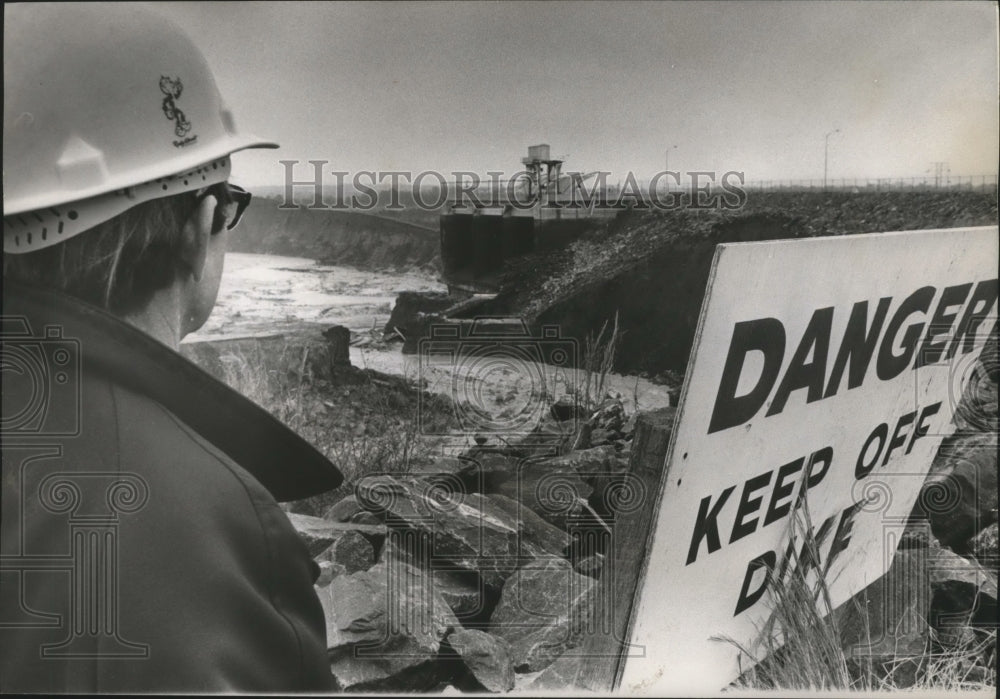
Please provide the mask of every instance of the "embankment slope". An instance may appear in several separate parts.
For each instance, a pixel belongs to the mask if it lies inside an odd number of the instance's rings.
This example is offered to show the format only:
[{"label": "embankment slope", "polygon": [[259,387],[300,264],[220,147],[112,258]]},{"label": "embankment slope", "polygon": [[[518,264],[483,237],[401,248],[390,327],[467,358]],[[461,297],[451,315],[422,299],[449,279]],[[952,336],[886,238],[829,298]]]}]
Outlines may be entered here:
[{"label": "embankment slope", "polygon": [[510,263],[505,271],[499,296],[482,313],[520,315],[531,325],[559,324],[563,335],[582,340],[618,314],[622,337],[615,368],[620,373],[685,371],[715,247],[718,243],[907,230],[989,225],[997,224],[997,201],[995,189],[989,193],[976,192],[788,193],[751,193],[745,208],[735,211],[681,209],[674,211],[627,211],[561,249],[528,255]]},{"label": "embankment slope", "polygon": [[437,230],[362,212],[339,210],[299,208],[281,209],[277,199],[254,198],[236,234],[231,237],[230,249],[235,252],[260,253],[311,258],[323,264],[351,266],[368,270],[396,270],[422,268],[435,271],[440,268],[439,235]]}]

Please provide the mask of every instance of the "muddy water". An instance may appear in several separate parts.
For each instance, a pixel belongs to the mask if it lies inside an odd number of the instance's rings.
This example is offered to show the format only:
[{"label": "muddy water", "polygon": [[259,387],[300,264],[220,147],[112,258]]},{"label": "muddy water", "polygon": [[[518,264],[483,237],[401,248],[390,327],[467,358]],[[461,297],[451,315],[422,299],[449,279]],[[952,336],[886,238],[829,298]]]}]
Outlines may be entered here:
[{"label": "muddy water", "polygon": [[429,275],[422,274],[361,271],[350,267],[320,265],[309,259],[245,253],[230,253],[226,255],[224,271],[217,304],[206,325],[185,341],[197,341],[266,335],[298,330],[310,325],[323,326],[341,324],[355,332],[383,326],[389,316],[397,294],[402,290],[425,291],[444,291],[447,287]]},{"label": "muddy water", "polygon": [[[382,328],[388,319],[397,294],[403,291],[446,291],[446,286],[430,274],[363,271],[348,267],[319,265],[309,259],[245,253],[228,253],[216,308],[204,327],[184,340],[191,342],[274,335],[339,324],[350,328],[355,335]],[[470,419],[498,425],[517,423],[583,381],[582,373],[538,363],[529,356],[500,358],[496,361],[466,361],[458,350],[456,362],[427,362],[414,355],[402,355],[398,344],[385,347],[351,347],[352,364],[389,374],[422,380],[428,390],[456,398],[478,413]],[[641,378],[611,374],[606,380],[604,389],[619,393],[629,410],[654,408],[670,405],[667,389]]]}]

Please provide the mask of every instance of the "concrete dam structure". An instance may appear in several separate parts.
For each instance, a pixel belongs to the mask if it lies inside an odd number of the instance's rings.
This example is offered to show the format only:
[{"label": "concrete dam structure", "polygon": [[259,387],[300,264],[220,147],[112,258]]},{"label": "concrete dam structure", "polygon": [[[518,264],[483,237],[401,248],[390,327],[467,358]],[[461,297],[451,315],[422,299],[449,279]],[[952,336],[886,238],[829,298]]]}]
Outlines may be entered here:
[{"label": "concrete dam structure", "polygon": [[608,214],[586,206],[580,188],[585,180],[596,173],[561,173],[562,159],[552,158],[547,143],[528,147],[528,156],[521,159],[524,169],[517,180],[512,180],[502,189],[497,181],[494,188],[463,193],[449,204],[449,212],[440,216],[440,242],[443,277],[450,287],[460,291],[495,292],[499,287],[499,276],[506,262],[532,252],[565,246],[591,227],[594,218]]}]

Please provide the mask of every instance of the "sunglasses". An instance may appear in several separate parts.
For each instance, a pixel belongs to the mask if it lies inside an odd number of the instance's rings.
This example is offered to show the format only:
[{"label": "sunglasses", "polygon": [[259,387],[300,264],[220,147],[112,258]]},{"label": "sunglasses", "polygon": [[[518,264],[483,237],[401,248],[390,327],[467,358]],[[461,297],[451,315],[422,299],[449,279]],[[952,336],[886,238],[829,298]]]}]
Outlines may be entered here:
[{"label": "sunglasses", "polygon": [[213,219],[212,233],[215,234],[224,230],[233,230],[239,223],[252,198],[251,193],[239,186],[225,182],[221,182],[207,188],[196,196],[193,209],[197,208],[205,197],[211,195],[215,196],[217,203]]}]

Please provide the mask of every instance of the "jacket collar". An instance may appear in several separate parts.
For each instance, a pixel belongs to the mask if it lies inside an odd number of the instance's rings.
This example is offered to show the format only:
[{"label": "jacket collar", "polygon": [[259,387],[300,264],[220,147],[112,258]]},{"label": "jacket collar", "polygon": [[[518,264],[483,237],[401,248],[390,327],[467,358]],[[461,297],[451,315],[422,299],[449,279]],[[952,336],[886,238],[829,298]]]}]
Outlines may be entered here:
[{"label": "jacket collar", "polygon": [[48,325],[61,327],[64,338],[79,340],[82,372],[102,375],[158,402],[259,480],[278,501],[296,500],[325,492],[340,485],[343,479],[338,469],[317,450],[265,410],[190,362],[173,350],[106,311],[62,293],[5,280],[3,284],[3,313],[5,321],[19,316],[27,320],[35,337]]}]

